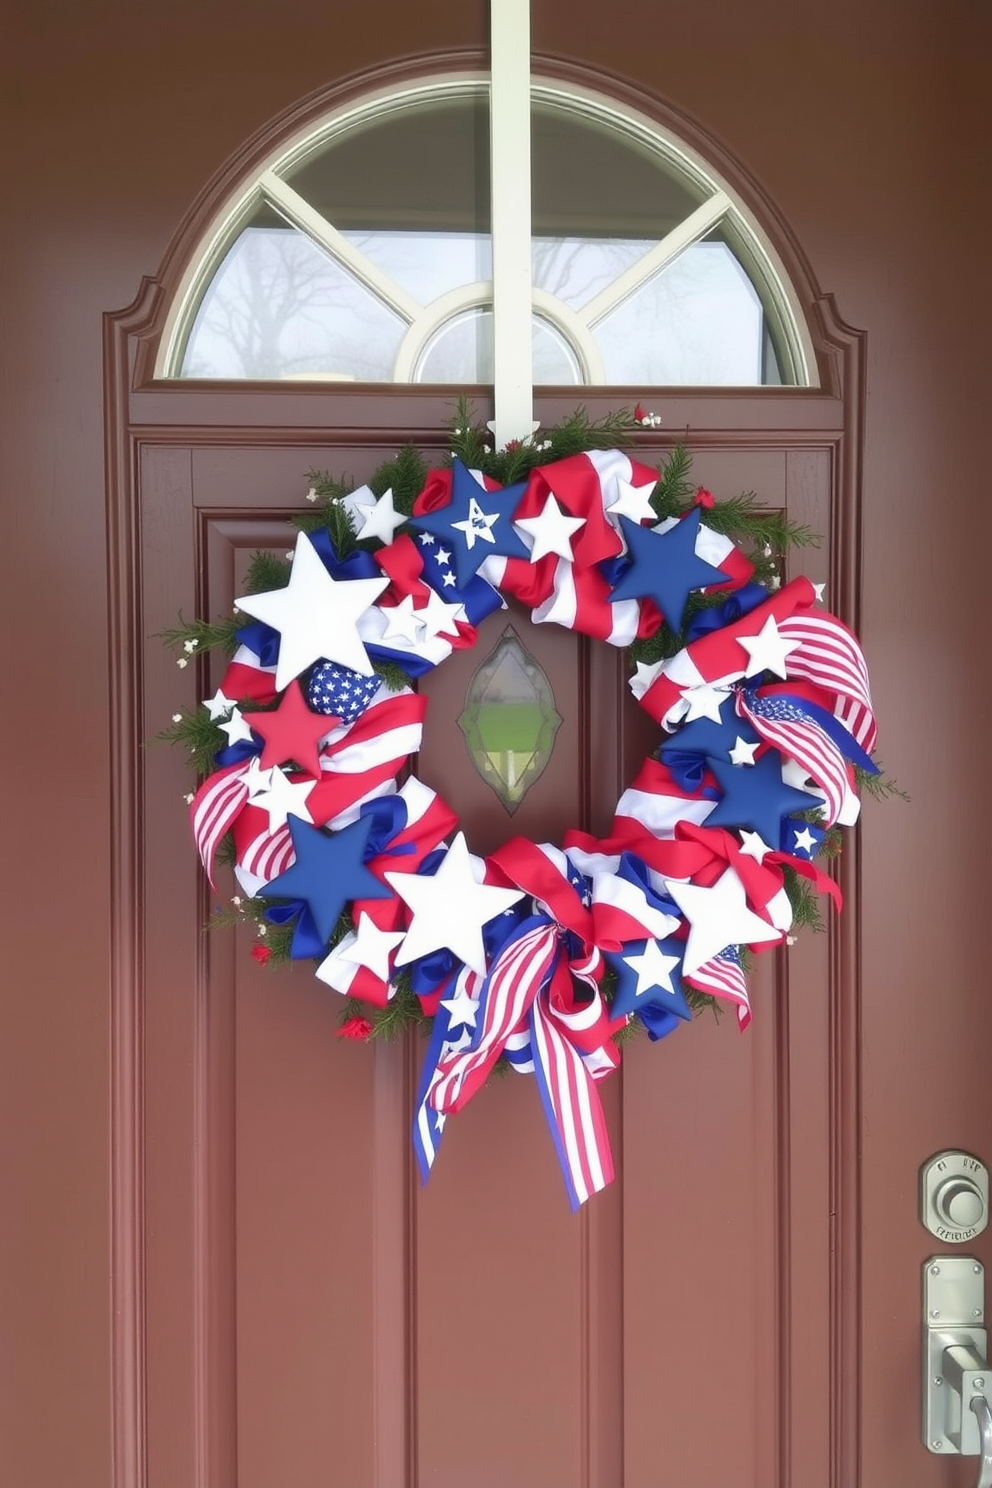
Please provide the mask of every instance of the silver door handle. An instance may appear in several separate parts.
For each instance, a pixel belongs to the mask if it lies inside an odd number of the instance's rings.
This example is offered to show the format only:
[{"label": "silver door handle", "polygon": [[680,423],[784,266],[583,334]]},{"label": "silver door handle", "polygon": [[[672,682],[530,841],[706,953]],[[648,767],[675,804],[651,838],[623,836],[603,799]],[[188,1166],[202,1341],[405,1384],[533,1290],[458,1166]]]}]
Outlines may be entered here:
[{"label": "silver door handle", "polygon": [[981,1447],[981,1463],[977,1488],[992,1488],[992,1410],[987,1399],[983,1396],[974,1396],[970,1402],[970,1409],[976,1416],[979,1424]]},{"label": "silver door handle", "polygon": [[923,1425],[924,1441],[931,1452],[976,1456],[980,1458],[977,1488],[992,1488],[992,1373],[989,1369],[987,1335],[984,1325],[984,1268],[973,1257],[937,1256],[927,1261],[924,1268]]}]

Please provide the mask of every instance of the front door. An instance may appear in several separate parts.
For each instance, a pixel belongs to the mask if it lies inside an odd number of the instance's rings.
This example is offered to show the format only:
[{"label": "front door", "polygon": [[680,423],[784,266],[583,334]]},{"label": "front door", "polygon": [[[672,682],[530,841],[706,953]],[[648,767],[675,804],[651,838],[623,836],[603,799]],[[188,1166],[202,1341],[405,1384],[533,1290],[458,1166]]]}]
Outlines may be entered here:
[{"label": "front door", "polygon": [[[828,1216],[839,1140],[830,1094],[832,1046],[846,1028],[829,947],[845,943],[836,930],[763,959],[753,989],[755,1025],[741,1038],[733,1016],[705,1016],[657,1046],[635,1045],[603,1089],[618,1175],[615,1185],[571,1216],[533,1079],[507,1076],[450,1121],[429,1187],[417,1184],[409,1134],[423,1041],[357,1047],[336,1038],[341,998],[313,978],[309,962],[273,972],[254,963],[248,931],[199,928],[214,907],[229,908],[236,886],[224,870],[216,894],[206,894],[188,837],[183,795],[192,786],[178,750],[144,751],[145,1241],[150,1483],[194,1482],[198,1460],[210,1488],[424,1483],[485,1488],[716,1482],[732,1466],[741,1488],[771,1483],[786,1440],[795,1484],[818,1481],[830,1428],[829,1335],[840,1337]],[[555,842],[570,825],[601,833],[655,735],[625,689],[626,665],[616,651],[530,619],[519,607],[489,617],[473,651],[457,653],[424,683],[430,702],[418,772],[458,810],[472,848],[489,852],[516,833]],[[219,671],[200,662],[179,672],[157,635],[184,615],[227,613],[253,549],[286,550],[311,467],[365,478],[383,457],[381,430],[366,442],[275,429],[294,409],[269,398],[265,432],[217,437],[171,421],[192,395],[135,394],[141,428],[135,433],[147,738],[217,687]],[[838,539],[837,401],[815,397],[816,448],[796,448],[788,432],[696,441],[694,476],[722,496],[748,489]],[[460,720],[475,679],[508,636],[540,667],[561,720],[545,768],[518,804],[481,768]],[[803,1359],[803,1431],[792,1428],[791,1358]],[[831,581],[825,548],[812,576]],[[664,442],[637,451],[657,460]]]}]

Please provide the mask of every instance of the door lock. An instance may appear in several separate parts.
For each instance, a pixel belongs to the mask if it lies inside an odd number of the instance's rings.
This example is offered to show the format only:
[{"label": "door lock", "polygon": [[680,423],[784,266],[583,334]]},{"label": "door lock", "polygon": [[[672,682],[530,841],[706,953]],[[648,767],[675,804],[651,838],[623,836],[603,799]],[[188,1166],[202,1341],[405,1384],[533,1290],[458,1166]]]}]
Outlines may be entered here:
[{"label": "door lock", "polygon": [[920,1176],[920,1218],[923,1225],[943,1243],[964,1244],[985,1229],[989,1215],[989,1176],[985,1165],[972,1155],[954,1149],[936,1154],[923,1166]]},{"label": "door lock", "polygon": [[992,1375],[988,1360],[987,1333],[984,1324],[984,1268],[974,1257],[934,1256],[923,1265],[923,1439],[930,1452],[980,1456],[978,1488],[992,1488]]}]

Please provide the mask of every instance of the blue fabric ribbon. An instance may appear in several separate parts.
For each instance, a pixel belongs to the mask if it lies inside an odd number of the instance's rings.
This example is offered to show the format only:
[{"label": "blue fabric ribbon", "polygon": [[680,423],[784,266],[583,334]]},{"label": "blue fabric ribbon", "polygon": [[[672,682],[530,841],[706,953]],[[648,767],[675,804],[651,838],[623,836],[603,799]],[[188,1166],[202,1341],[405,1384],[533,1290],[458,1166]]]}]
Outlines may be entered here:
[{"label": "blue fabric ribbon", "polygon": [[[701,787],[707,771],[707,756],[703,753],[672,746],[663,748],[659,751],[661,761],[666,766],[681,789],[688,791],[696,791]],[[708,793],[716,797],[716,792],[710,787]]]},{"label": "blue fabric ribbon", "polygon": [[240,740],[235,744],[226,746],[215,754],[214,761],[219,768],[241,763],[261,755],[263,746],[258,740]]},{"label": "blue fabric ribbon", "polygon": [[651,1040],[658,1041],[669,1034],[686,1021],[666,1009],[653,1004],[648,1004],[636,1012],[635,1016],[639,1018],[646,1029]]},{"label": "blue fabric ribbon", "polygon": [[258,657],[260,665],[264,667],[272,667],[277,666],[280,637],[277,631],[262,621],[255,621],[238,629],[236,636],[238,641]]},{"label": "blue fabric ribbon", "polygon": [[416,851],[415,843],[407,843],[392,847],[392,840],[406,829],[408,818],[407,806],[403,798],[397,794],[390,794],[368,801],[361,806],[358,816],[371,818],[373,824],[363,854],[363,861],[368,862],[374,858],[387,853],[398,856],[410,854]]},{"label": "blue fabric ribbon", "polygon": [[709,633],[734,623],[769,598],[768,590],[758,583],[748,583],[727,596],[721,604],[703,607],[692,617],[686,633],[686,644],[690,643]]},{"label": "blue fabric ribbon", "polygon": [[296,917],[289,954],[292,959],[322,959],[326,953],[326,943],[321,937],[306,901],[297,899],[270,906],[265,913],[267,919],[273,924],[284,925]]}]

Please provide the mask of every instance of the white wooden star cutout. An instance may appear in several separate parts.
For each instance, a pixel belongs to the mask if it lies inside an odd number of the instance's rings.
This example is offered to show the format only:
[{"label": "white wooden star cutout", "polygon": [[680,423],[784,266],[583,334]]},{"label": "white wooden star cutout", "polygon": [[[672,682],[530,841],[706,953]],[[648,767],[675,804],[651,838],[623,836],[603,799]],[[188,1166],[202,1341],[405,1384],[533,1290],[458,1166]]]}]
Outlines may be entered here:
[{"label": "white wooden star cutout", "polygon": [[453,1029],[459,1026],[475,1028],[480,1004],[478,1000],[471,997],[464,986],[459,984],[456,988],[454,996],[448,999],[441,999],[440,1005],[449,1012],[449,1028]]},{"label": "white wooden star cutout", "polygon": [[767,853],[771,852],[772,848],[763,840],[757,832],[750,831],[742,828],[740,834],[742,842],[741,853],[752,858],[760,864]]},{"label": "white wooden star cutout", "polygon": [[706,717],[717,723],[721,722],[720,708],[727,699],[730,690],[725,686],[702,683],[682,690],[681,696],[686,705],[685,721]]},{"label": "white wooden star cutout", "polygon": [[382,634],[381,640],[398,639],[414,645],[424,633],[425,625],[424,613],[414,610],[413,595],[406,595],[398,605],[388,608],[381,605],[380,610],[385,622],[385,627]]},{"label": "white wooden star cutout", "polygon": [[211,699],[204,700],[203,704],[207,709],[211,720],[216,721],[230,711],[235,705],[233,700],[226,697],[220,688]]},{"label": "white wooden star cutout", "polygon": [[755,754],[760,745],[760,740],[750,743],[738,736],[733,747],[729,752],[729,757],[732,763],[739,766],[749,766],[755,764]]},{"label": "white wooden star cutout", "polygon": [[359,541],[375,538],[387,545],[393,541],[396,530],[406,522],[407,518],[395,510],[393,494],[390,488],[379,498],[371,508],[361,508],[366,512],[363,523],[357,534]]},{"label": "white wooden star cutout", "polygon": [[656,940],[647,940],[643,953],[623,957],[624,963],[637,973],[635,996],[640,997],[643,993],[653,989],[658,989],[676,995],[671,976],[672,971],[679,965],[679,957],[664,954]]},{"label": "white wooden star cutout", "polygon": [[481,976],[485,973],[486,965],[481,927],[524,897],[523,892],[478,883],[463,833],[458,832],[436,872],[431,876],[392,872],[384,875],[391,886],[412,911],[413,919],[396,960],[396,965],[405,965],[435,950],[446,948]]},{"label": "white wooden star cutout", "polygon": [[289,583],[285,588],[237,598],[235,607],[271,626],[281,634],[275,684],[281,692],[289,682],[317,660],[326,659],[369,676],[374,669],[356,629],[358,620],[388,585],[388,578],[342,581],[331,578],[306,533],[298,536]]},{"label": "white wooden star cutout", "polygon": [[714,956],[730,945],[767,943],[779,941],[783,933],[747,907],[745,887],[734,869],[729,866],[714,885],[708,888],[675,880],[665,879],[666,889],[682,911],[690,927],[684,958],[683,974],[690,976]]},{"label": "white wooden star cutout", "polygon": [[384,982],[388,982],[390,974],[389,960],[391,952],[404,940],[405,931],[387,931],[379,928],[366,911],[361,911],[355,937],[348,937],[347,945],[342,944],[341,959],[359,966],[365,966]]},{"label": "white wooden star cutout", "polygon": [[797,640],[790,640],[782,636],[774,616],[768,616],[757,636],[737,636],[738,641],[742,648],[747,651],[750,659],[744,675],[750,677],[767,670],[784,679],[787,675],[786,659],[801,643]]},{"label": "white wooden star cutout", "polygon": [[[619,477],[615,485],[619,494],[607,507],[607,514],[615,518],[625,516],[638,523],[647,520],[653,523],[657,521],[657,515],[650,503],[650,495],[655,489],[657,481],[637,486]],[[619,527],[618,519],[613,525]]]},{"label": "white wooden star cutout", "polygon": [[273,768],[269,786],[251,795],[251,804],[267,812],[269,817],[269,832],[273,833],[286,824],[289,814],[311,824],[312,818],[306,804],[307,799],[317,782],[313,780],[292,783],[282,770]]},{"label": "white wooden star cutout", "polygon": [[239,709],[235,705],[228,720],[219,723],[219,728],[228,736],[228,747],[242,741],[250,741],[252,737],[251,727]]},{"label": "white wooden star cutout", "polygon": [[568,516],[550,492],[539,515],[532,518],[515,519],[513,525],[531,539],[532,544],[529,559],[532,564],[544,556],[552,553],[569,561],[573,559],[571,537],[585,525],[586,518]]},{"label": "white wooden star cutout", "polygon": [[415,613],[424,625],[426,639],[432,639],[443,632],[452,637],[457,637],[457,622],[466,620],[466,612],[463,604],[449,604],[442,600],[439,594],[431,588],[426,606]]}]

